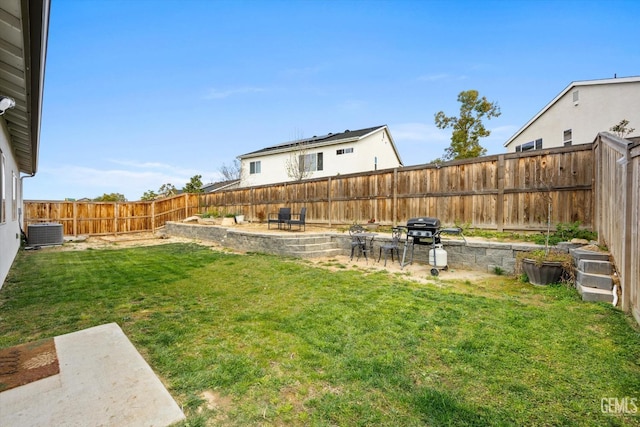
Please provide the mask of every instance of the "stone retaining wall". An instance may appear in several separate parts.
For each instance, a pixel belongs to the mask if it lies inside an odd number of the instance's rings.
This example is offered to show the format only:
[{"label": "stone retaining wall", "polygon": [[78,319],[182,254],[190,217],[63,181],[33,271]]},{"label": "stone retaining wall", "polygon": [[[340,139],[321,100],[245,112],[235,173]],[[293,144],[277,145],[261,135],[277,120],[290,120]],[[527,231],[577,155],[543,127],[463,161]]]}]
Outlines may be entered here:
[{"label": "stone retaining wall", "polygon": [[[264,233],[224,227],[172,222],[166,222],[165,232],[170,235],[217,242],[222,246],[236,250],[268,253],[289,256],[300,256],[294,254],[290,248],[297,241],[308,240],[314,238],[328,240],[334,242],[334,247],[340,249],[341,254],[349,257],[351,249],[350,236],[346,233],[327,232],[323,233]],[[487,271],[492,272],[497,268],[509,274],[514,272],[516,260],[516,256],[518,252],[544,248],[539,245],[523,243],[506,243],[475,240],[454,240],[442,239],[443,248],[447,251],[448,267],[453,268]],[[414,248],[414,262],[428,264],[428,251],[432,247],[417,245]],[[382,235],[376,238],[374,254],[378,254],[378,245],[391,240],[390,236]]]}]

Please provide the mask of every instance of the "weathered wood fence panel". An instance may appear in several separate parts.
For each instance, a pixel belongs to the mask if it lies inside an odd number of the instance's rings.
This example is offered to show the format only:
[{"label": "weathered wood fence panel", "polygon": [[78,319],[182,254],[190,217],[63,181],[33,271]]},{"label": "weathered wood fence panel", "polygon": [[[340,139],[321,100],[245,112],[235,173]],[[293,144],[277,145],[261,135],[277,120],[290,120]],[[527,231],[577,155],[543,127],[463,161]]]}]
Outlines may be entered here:
[{"label": "weathered wood fence panel", "polygon": [[640,144],[618,138],[604,131],[598,135],[594,147],[596,166],[595,171],[596,175],[595,184],[596,204],[595,227],[601,242],[607,246],[613,257],[620,281],[621,291],[621,305],[623,310],[632,312],[637,322],[640,324],[640,251]]},{"label": "weathered wood fence panel", "polygon": [[222,214],[241,213],[250,221],[263,220],[283,206],[291,207],[293,212],[299,212],[300,208],[307,207],[307,219],[309,223],[336,225],[366,222],[372,218],[383,224],[402,224],[409,218],[420,216],[438,217],[445,225],[466,224],[480,228],[503,230],[541,230],[546,228],[547,198],[552,200],[552,224],[580,221],[587,228],[593,227],[593,159],[592,144],[524,153],[505,154],[440,164],[432,164],[293,182],[223,191],[210,194],[181,195],[151,202],[130,202],[120,203],[25,201],[25,225],[35,222],[54,221],[63,223],[65,234],[106,234],[156,230],[167,221],[180,220],[199,212],[216,211]]},{"label": "weathered wood fence panel", "polygon": [[199,196],[191,194],[185,194],[152,202],[148,201],[126,202],[59,201],[24,201],[24,230],[31,224],[46,222],[55,222],[63,224],[63,235],[102,235],[149,231],[153,231],[157,228],[164,226],[166,221],[178,221],[198,212],[198,206]]}]

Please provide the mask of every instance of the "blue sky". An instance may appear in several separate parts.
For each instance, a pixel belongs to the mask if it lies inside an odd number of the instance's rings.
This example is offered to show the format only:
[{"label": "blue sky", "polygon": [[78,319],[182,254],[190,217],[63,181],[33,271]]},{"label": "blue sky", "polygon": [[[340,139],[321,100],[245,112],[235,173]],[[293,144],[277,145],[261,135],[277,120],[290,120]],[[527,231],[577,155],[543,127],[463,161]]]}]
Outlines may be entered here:
[{"label": "blue sky", "polygon": [[637,23],[640,2],[632,1],[380,1],[332,1],[96,0],[52,0],[38,174],[24,181],[24,199],[94,198],[106,193],[121,193],[132,201],[168,182],[181,189],[196,173],[206,182],[220,180],[219,168],[239,155],[293,139],[387,124],[405,165],[423,164],[441,156],[449,143],[450,131],[436,129],[433,115],[442,109],[448,115],[458,115],[457,94],[473,88],[501,107],[502,115],[485,123],[493,135],[480,141],[490,155],[504,152],[503,143],[572,81],[640,75],[640,40]]}]

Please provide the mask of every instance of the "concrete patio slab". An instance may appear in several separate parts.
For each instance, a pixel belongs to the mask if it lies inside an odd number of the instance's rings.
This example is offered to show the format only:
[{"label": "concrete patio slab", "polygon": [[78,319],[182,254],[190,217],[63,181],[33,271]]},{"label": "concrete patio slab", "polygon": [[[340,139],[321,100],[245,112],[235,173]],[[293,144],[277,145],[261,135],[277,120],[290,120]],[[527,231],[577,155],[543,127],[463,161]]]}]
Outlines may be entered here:
[{"label": "concrete patio slab", "polygon": [[161,382],[117,324],[111,323],[56,337],[55,342],[60,369],[59,374],[15,388],[0,393],[0,426],[24,427],[33,426],[76,426],[80,427],[103,426],[167,426],[184,419],[184,414]]}]

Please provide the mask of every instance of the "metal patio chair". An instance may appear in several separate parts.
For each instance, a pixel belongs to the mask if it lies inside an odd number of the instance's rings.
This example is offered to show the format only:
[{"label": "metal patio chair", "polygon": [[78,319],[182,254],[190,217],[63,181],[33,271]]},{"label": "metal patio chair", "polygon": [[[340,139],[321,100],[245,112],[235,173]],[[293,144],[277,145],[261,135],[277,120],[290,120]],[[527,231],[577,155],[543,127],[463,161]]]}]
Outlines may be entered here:
[{"label": "metal patio chair", "polygon": [[392,230],[392,241],[380,246],[378,262],[380,262],[381,257],[383,253],[385,257],[384,266],[386,266],[387,259],[387,255],[390,253],[391,254],[392,262],[394,262],[394,252],[395,250],[398,260],[400,261],[399,251],[400,249],[400,243],[404,229],[401,227],[393,227]]},{"label": "metal patio chair", "polygon": [[366,261],[368,258],[368,253],[370,252],[370,248],[367,244],[367,239],[365,235],[366,231],[362,225],[355,224],[350,227],[349,232],[351,239],[351,251],[350,260],[352,260],[355,252],[358,250],[358,255],[357,259],[359,259],[360,255],[364,255]]}]

